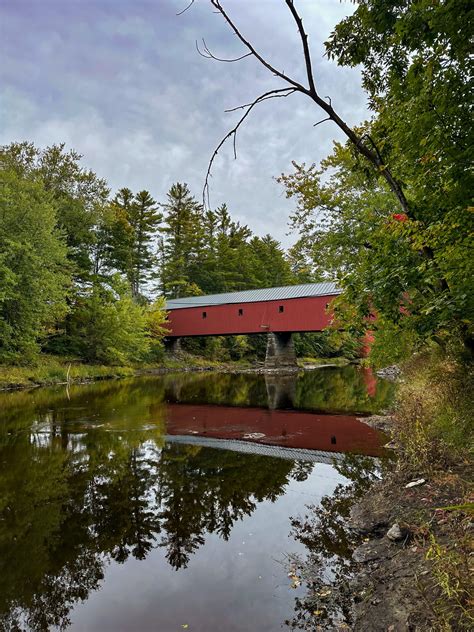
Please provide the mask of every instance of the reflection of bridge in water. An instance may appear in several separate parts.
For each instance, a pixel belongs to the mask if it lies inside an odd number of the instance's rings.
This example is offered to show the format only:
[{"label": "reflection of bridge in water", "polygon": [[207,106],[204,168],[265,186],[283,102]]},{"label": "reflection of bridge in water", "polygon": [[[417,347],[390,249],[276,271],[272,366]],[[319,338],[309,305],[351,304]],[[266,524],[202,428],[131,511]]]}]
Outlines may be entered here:
[{"label": "reflection of bridge in water", "polygon": [[318,414],[305,411],[289,410],[276,410],[252,407],[245,408],[228,406],[193,404],[167,404],[167,440],[174,443],[183,443],[231,450],[249,454],[258,454],[290,459],[330,463],[335,460],[340,460],[343,453],[350,453],[371,456],[382,456],[384,436],[360,421],[354,415],[340,415]]},{"label": "reflection of bridge in water", "polygon": [[312,450],[298,449],[264,444],[248,441],[244,441],[221,439],[216,439],[205,437],[189,436],[177,435],[179,436],[168,435],[164,438],[170,443],[192,445],[227,450],[239,453],[273,457],[297,461],[331,464],[344,460],[344,454],[335,452],[329,452],[318,450]]}]

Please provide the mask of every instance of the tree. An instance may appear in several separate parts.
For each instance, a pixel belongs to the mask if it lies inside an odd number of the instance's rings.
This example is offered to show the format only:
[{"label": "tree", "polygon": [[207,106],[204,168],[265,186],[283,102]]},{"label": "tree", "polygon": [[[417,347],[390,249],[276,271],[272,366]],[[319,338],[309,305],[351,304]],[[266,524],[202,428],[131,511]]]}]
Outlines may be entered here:
[{"label": "tree", "polygon": [[107,284],[96,282],[89,288],[77,295],[68,324],[64,345],[72,352],[89,361],[110,364],[125,364],[130,362],[143,360],[149,352],[150,342],[147,327],[147,317],[145,308],[135,302],[123,280],[116,275]]},{"label": "tree", "polygon": [[170,189],[167,195],[167,202],[162,205],[165,211],[164,224],[162,231],[165,237],[161,247],[161,257],[160,286],[166,296],[176,297],[189,295],[189,284],[194,282],[194,278],[197,274],[200,265],[199,256],[202,244],[201,214],[202,208],[192,195],[186,183],[176,183]]},{"label": "tree", "polygon": [[[259,54],[254,45],[246,39],[225,9],[221,0],[210,0],[211,5],[224,19],[226,23],[244,46],[248,52],[234,59],[223,59],[216,56],[210,51],[205,42],[203,52],[198,47],[198,52],[204,57],[223,62],[237,62],[247,57],[252,56],[271,73],[288,85],[286,87],[273,89],[262,94],[251,102],[237,107],[227,111],[246,110],[233,129],[228,132],[215,149],[208,166],[204,190],[204,199],[209,188],[209,180],[213,163],[219,151],[228,139],[233,138],[234,142],[234,155],[236,154],[235,145],[236,134],[255,106],[265,101],[276,98],[285,98],[296,93],[300,93],[312,100],[315,105],[326,113],[327,118],[322,120],[330,120],[335,123],[348,139],[358,154],[366,159],[376,174],[384,179],[392,192],[396,197],[401,208],[405,213],[410,211],[401,183],[395,178],[389,165],[384,164],[377,146],[371,137],[365,134],[360,134],[357,129],[349,127],[333,107],[330,97],[321,97],[317,87],[317,83],[313,70],[312,56],[308,42],[308,35],[305,30],[301,16],[296,8],[293,0],[282,0],[288,8],[290,15],[296,26],[303,52],[304,71],[306,76],[307,86],[278,69]],[[191,0],[188,9],[195,1]]]},{"label": "tree", "polygon": [[[372,123],[350,128],[333,108],[331,99],[320,96],[313,70],[311,52],[301,16],[292,0],[284,0],[298,32],[302,47],[306,84],[297,81],[268,62],[244,36],[219,0],[209,0],[248,52],[233,60],[217,58],[204,43],[203,56],[221,61],[238,61],[245,57],[252,57],[287,85],[263,93],[251,102],[239,107],[244,113],[235,126],[219,143],[210,160],[205,186],[205,194],[214,159],[227,139],[234,138],[254,107],[268,100],[302,93],[323,111],[347,137],[345,164],[357,172],[364,182],[352,187],[354,221],[346,215],[343,229],[356,232],[356,251],[361,238],[373,257],[374,240],[380,238],[378,263],[381,270],[369,265],[376,278],[362,283],[363,275],[359,275],[358,295],[352,293],[365,310],[382,285],[384,296],[392,295],[386,311],[398,314],[404,299],[409,301],[412,314],[412,295],[397,292],[402,287],[424,296],[417,309],[421,319],[417,326],[424,336],[454,329],[460,333],[467,347],[473,352],[472,312],[473,308],[468,280],[472,275],[472,257],[467,257],[468,237],[473,220],[468,208],[467,192],[472,188],[468,168],[472,143],[468,78],[467,43],[463,36],[468,10],[466,1],[454,0],[444,3],[404,0],[394,4],[378,0],[362,0],[354,14],[339,24],[327,45],[328,54],[343,64],[363,65],[364,86],[369,92],[370,103],[375,115]],[[378,218],[390,215],[398,228],[384,230],[382,221],[375,228],[359,226],[357,212],[368,213],[357,198],[358,190],[368,195],[373,190],[372,210]],[[403,252],[401,269],[393,243],[399,244]],[[383,198],[382,213],[375,198]],[[345,245],[354,250],[352,241],[346,240]],[[324,199],[317,210],[324,213]],[[406,279],[400,277],[408,271],[412,272]],[[362,223],[370,221],[370,213]]]},{"label": "tree", "polygon": [[73,150],[66,151],[64,143],[52,145],[43,150],[35,147],[33,143],[23,142],[0,147],[0,169],[5,170],[13,169],[19,176],[42,183],[55,205],[57,226],[63,232],[67,246],[67,255],[72,264],[74,278],[79,282],[90,280],[96,269],[97,227],[101,224],[106,206],[109,192],[106,182],[90,170],[85,169],[79,164],[82,156]]},{"label": "tree", "polygon": [[280,244],[272,236],[268,234],[263,237],[253,237],[249,244],[250,253],[252,257],[252,263],[255,269],[254,275],[257,279],[257,286],[262,287],[268,287],[289,285],[295,282],[295,278],[290,270],[290,265]]},{"label": "tree", "polygon": [[66,296],[70,282],[70,270],[66,257],[66,248],[63,237],[57,228],[56,209],[51,195],[46,192],[42,183],[19,175],[16,171],[0,169],[0,361],[29,360],[37,352],[39,342],[47,336],[49,330],[66,312]]},{"label": "tree", "polygon": [[155,255],[151,247],[151,242],[156,233],[162,218],[162,214],[158,212],[156,203],[148,191],[143,190],[135,195],[127,188],[121,188],[111,203],[111,215],[105,229],[105,240],[107,244],[109,267],[117,269],[126,276],[130,284],[132,295],[136,298],[140,297],[142,287],[150,278],[155,265]]}]

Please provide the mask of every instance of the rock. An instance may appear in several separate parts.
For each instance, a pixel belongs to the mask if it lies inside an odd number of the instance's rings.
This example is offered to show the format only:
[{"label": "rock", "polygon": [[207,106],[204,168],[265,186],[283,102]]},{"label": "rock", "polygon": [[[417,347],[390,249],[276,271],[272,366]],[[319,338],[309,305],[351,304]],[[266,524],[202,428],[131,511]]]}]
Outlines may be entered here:
[{"label": "rock", "polygon": [[405,488],[411,488],[416,487],[422,485],[426,483],[426,480],[422,478],[420,479],[419,479],[412,481],[405,485]]},{"label": "rock", "polygon": [[393,381],[397,380],[401,376],[401,372],[400,368],[396,365],[392,365],[376,371],[377,376]]},{"label": "rock", "polygon": [[403,533],[398,523],[395,523],[389,530],[386,534],[386,537],[392,541],[398,541],[404,538]]}]

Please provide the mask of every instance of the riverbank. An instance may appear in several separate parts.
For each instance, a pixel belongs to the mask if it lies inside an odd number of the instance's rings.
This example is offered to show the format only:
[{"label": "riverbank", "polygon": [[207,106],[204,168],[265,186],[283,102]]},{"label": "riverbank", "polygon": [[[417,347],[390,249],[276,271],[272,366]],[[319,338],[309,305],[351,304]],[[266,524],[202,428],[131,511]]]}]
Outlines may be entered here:
[{"label": "riverbank", "polygon": [[390,446],[397,456],[394,464],[350,510],[349,527],[360,539],[353,553],[355,578],[352,584],[354,606],[353,629],[366,631],[393,630],[471,630],[474,626],[474,514],[473,428],[472,415],[473,383],[472,366],[456,360],[421,354],[407,363],[400,377],[398,400],[393,414],[362,420],[390,434]]},{"label": "riverbank", "polygon": [[[133,377],[146,374],[157,374],[178,371],[209,371],[213,370],[223,372],[266,372],[262,362],[247,360],[230,361],[222,362],[185,353],[181,353],[176,356],[164,356],[160,362],[153,363],[118,366],[110,366],[84,363],[76,359],[56,356],[40,356],[35,364],[24,366],[12,366],[0,365],[0,391],[14,390],[59,384],[89,382],[98,380],[117,379],[127,377]],[[303,369],[307,370],[327,366],[344,366],[350,362],[344,358],[303,358],[298,361],[299,366],[293,370]]]},{"label": "riverbank", "polygon": [[[472,366],[450,359],[419,355],[404,366],[399,381],[397,400],[393,412],[359,419],[391,437],[388,446],[394,458],[382,463],[378,472],[368,463],[348,463],[341,471],[350,483],[323,501],[324,513],[314,507],[303,520],[294,523],[308,550],[308,556],[296,562],[297,573],[306,583],[307,593],[303,601],[305,630],[349,630],[353,632],[460,631],[474,629],[474,461]],[[321,584],[320,574],[325,558],[320,555],[329,540],[333,542],[334,580]]]},{"label": "riverbank", "polygon": [[415,478],[407,473],[400,464],[381,481],[375,484],[365,496],[352,507],[348,526],[359,538],[360,543],[353,552],[355,567],[351,589],[354,602],[353,631],[376,632],[383,630],[470,630],[473,623],[472,582],[473,527],[472,516],[472,464],[466,462],[446,469],[432,469]]},{"label": "riverbank", "polygon": [[0,390],[15,390],[19,389],[70,383],[78,383],[137,376],[150,373],[164,373],[173,371],[196,370],[218,370],[225,366],[228,369],[232,367],[243,369],[249,367],[250,363],[221,363],[190,355],[179,357],[168,356],[162,359],[159,363],[118,366],[109,366],[83,363],[74,359],[51,356],[41,356],[35,364],[24,366],[0,366]]}]

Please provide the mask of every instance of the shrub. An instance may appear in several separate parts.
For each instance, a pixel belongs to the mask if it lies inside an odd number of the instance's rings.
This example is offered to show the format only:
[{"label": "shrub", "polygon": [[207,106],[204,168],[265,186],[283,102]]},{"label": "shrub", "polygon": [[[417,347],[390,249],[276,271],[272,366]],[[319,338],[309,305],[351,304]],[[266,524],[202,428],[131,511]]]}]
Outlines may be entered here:
[{"label": "shrub", "polygon": [[68,351],[90,362],[99,362],[107,364],[124,364],[145,359],[150,350],[151,342],[147,327],[149,322],[145,307],[134,302],[125,283],[117,277],[113,277],[111,284],[94,283],[90,289],[77,296],[66,324],[65,341]]}]

